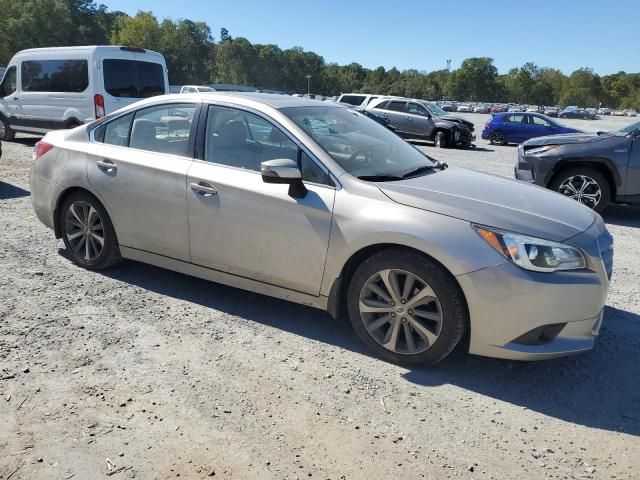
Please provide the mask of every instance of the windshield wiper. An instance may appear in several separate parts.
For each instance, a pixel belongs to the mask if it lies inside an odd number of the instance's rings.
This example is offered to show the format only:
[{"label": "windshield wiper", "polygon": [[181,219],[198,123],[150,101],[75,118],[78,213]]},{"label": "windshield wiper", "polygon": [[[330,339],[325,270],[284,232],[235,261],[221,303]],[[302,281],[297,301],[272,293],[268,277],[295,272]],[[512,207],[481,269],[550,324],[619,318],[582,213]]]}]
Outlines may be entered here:
[{"label": "windshield wiper", "polygon": [[443,170],[449,167],[446,163],[441,163],[436,161],[431,165],[424,165],[411,170],[403,174],[402,177],[404,179],[413,177],[421,174],[438,168]]},{"label": "windshield wiper", "polygon": [[357,176],[357,178],[361,180],[377,182],[394,181],[402,180],[403,177],[391,175],[383,174],[378,175],[365,175]]}]

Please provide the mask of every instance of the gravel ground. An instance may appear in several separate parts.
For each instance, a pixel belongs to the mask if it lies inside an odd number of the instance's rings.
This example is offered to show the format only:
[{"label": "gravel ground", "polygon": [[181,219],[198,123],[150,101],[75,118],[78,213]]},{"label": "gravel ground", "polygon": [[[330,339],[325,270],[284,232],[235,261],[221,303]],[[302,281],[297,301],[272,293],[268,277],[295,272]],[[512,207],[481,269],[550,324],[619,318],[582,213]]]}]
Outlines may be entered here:
[{"label": "gravel ground", "polygon": [[[612,207],[605,216],[617,244],[614,278],[601,337],[592,353],[540,363],[520,363],[456,354],[434,368],[409,370],[369,357],[347,326],[322,312],[129,261],[103,273],[87,272],[71,264],[60,241],[34,218],[29,197],[28,175],[34,139],[22,137],[16,143],[5,143],[0,166],[0,479],[97,479],[113,474],[113,478],[426,478],[505,479],[528,478],[640,478],[640,259],[640,208]],[[516,153],[515,147],[494,147],[481,140],[475,150],[426,150],[447,163],[511,176]],[[609,129],[630,119],[567,122],[588,129]],[[469,115],[481,130],[487,115]]]}]

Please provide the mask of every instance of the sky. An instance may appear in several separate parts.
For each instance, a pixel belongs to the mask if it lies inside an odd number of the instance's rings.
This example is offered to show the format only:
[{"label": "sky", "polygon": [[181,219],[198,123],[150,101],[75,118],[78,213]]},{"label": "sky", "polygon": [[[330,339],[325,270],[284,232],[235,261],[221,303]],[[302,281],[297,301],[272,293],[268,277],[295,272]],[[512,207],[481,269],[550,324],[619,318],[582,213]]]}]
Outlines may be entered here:
[{"label": "sky", "polygon": [[379,67],[430,71],[446,68],[446,59],[450,59],[453,70],[467,57],[486,56],[493,58],[500,74],[531,61],[538,65],[556,68],[568,74],[578,68],[589,67],[602,75],[623,71],[640,72],[640,41],[637,33],[640,29],[640,0],[448,0],[436,2],[429,0],[366,1],[362,0],[325,0],[318,2],[299,0],[258,1],[254,0],[135,0],[98,0],[112,10],[121,10],[133,16],[139,10],[152,11],[158,18],[185,19],[207,22],[217,42],[221,26],[228,29],[232,37],[244,37],[253,43],[273,43],[284,49],[298,46],[322,55],[326,61],[344,64],[355,62],[369,68]]}]

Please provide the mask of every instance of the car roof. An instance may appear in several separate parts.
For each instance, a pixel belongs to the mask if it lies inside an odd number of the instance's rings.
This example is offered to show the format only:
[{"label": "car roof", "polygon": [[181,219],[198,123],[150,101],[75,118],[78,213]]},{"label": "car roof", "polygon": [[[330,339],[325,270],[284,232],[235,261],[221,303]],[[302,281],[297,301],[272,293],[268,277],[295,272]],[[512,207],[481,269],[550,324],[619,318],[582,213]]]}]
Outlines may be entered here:
[{"label": "car roof", "polygon": [[150,104],[178,101],[184,102],[187,97],[191,102],[195,99],[203,102],[215,100],[222,102],[236,103],[241,105],[250,106],[252,103],[266,105],[276,109],[291,107],[316,107],[320,106],[327,107],[346,108],[341,105],[333,102],[324,102],[317,100],[304,97],[297,97],[280,94],[273,94],[254,92],[198,92],[187,95],[181,94],[173,94],[151,97],[133,105],[139,106]]}]

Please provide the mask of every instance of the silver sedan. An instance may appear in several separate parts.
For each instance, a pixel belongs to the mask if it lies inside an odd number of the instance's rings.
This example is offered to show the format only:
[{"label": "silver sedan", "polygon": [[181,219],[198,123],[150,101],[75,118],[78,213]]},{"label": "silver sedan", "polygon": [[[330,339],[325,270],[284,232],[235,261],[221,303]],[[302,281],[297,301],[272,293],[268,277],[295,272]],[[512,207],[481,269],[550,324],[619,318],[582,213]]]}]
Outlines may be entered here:
[{"label": "silver sedan", "polygon": [[598,214],[558,194],[508,179],[455,168],[436,162],[360,112],[338,105],[279,95],[214,93],[157,97],[139,102],[91,124],[47,134],[36,146],[31,177],[32,200],[38,218],[61,238],[76,264],[89,269],[104,269],[123,259],[131,259],[326,310],[333,316],[347,315],[360,339],[381,358],[404,365],[432,364],[446,357],[465,336],[471,354],[526,360],[550,358],[592,349],[600,328],[612,269],[612,239]]}]

